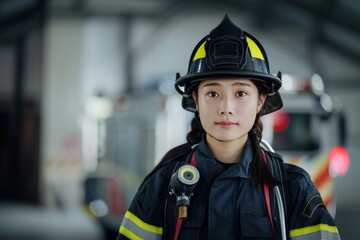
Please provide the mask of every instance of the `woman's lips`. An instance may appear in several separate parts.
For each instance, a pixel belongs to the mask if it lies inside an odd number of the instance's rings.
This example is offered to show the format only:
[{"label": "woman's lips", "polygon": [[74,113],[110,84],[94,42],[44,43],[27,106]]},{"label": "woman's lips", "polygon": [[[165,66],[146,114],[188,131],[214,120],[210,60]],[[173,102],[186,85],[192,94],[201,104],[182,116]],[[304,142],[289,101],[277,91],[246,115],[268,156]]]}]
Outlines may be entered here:
[{"label": "woman's lips", "polygon": [[214,123],[217,125],[220,125],[221,127],[228,128],[238,125],[237,123],[229,121],[222,121]]}]

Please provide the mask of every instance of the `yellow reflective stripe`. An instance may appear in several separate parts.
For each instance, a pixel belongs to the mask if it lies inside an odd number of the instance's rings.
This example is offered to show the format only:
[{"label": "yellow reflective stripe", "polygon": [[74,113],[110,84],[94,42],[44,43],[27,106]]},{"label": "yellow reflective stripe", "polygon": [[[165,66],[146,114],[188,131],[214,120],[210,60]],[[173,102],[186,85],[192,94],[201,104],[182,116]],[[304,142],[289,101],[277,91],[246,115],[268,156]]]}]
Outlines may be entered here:
[{"label": "yellow reflective stripe", "polygon": [[125,215],[125,218],[127,218],[134,223],[140,228],[146,231],[158,234],[163,234],[163,229],[162,227],[158,227],[148,224],[144,222],[133,214],[131,212],[127,211]]},{"label": "yellow reflective stripe", "polygon": [[121,225],[119,232],[123,235],[130,239],[135,240],[142,240],[144,239],[139,237],[128,229],[122,226]]},{"label": "yellow reflective stripe", "polygon": [[291,230],[290,231],[290,237],[295,237],[307,234],[313,233],[319,231],[323,231],[321,230],[327,231],[333,233],[338,233],[338,230],[336,226],[330,226],[326,224],[317,224],[319,225],[310,226],[302,228]]},{"label": "yellow reflective stripe", "polygon": [[248,44],[248,48],[249,47],[252,58],[257,58],[263,60],[265,60],[263,55],[260,49],[253,40],[247,37],[246,38]]},{"label": "yellow reflective stripe", "polygon": [[205,48],[204,46],[206,42],[205,40],[204,43],[200,44],[202,45],[200,46],[195,54],[195,55],[192,61],[194,61],[201,58],[205,58],[206,54]]}]

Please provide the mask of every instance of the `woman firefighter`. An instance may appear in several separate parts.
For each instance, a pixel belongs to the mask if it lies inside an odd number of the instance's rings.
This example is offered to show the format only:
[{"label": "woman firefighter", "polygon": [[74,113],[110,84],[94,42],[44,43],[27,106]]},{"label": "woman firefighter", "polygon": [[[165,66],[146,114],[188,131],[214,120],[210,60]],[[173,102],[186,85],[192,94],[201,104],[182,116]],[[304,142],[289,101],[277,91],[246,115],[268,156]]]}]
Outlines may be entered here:
[{"label": "woman firefighter", "polygon": [[279,155],[273,152],[264,150],[261,146],[262,132],[261,116],[276,111],[282,107],[282,101],[278,91],[281,86],[281,74],[274,76],[270,74],[267,56],[261,44],[252,36],[235,25],[226,15],[221,23],[199,42],[192,53],[187,74],[183,77],[177,76],[175,88],[183,97],[182,104],[183,108],[194,113],[191,129],[187,136],[187,142],[169,151],[155,168],[144,180],[123,219],[117,239],[145,239],[149,240],[172,239],[194,240],[247,239],[341,239],[331,216],[325,207],[319,193],[305,171],[298,167],[284,163]]}]

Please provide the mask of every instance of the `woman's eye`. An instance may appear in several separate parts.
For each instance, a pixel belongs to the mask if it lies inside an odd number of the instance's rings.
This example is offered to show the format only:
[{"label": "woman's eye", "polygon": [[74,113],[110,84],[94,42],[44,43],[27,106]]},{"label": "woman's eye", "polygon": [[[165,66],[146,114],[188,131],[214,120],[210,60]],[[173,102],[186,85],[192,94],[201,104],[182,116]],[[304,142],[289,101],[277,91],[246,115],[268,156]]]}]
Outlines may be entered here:
[{"label": "woman's eye", "polygon": [[241,97],[245,96],[247,94],[244,92],[238,92],[237,91],[236,96]]},{"label": "woman's eye", "polygon": [[217,97],[218,95],[218,93],[216,92],[209,92],[207,95],[210,97]]}]

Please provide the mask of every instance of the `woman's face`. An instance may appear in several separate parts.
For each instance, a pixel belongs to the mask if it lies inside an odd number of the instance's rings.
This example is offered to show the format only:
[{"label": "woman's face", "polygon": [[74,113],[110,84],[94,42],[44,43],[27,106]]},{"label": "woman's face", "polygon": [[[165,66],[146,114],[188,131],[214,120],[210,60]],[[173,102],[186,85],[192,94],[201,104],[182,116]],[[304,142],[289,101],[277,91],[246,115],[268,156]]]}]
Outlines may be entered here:
[{"label": "woman's face", "polygon": [[213,80],[205,80],[200,82],[199,84],[197,93],[193,92],[193,97],[195,101],[197,110],[203,127],[207,134],[219,141],[224,142],[228,142],[242,139],[245,142],[254,123],[257,114],[261,109],[266,97],[264,94],[259,95],[259,92],[256,86],[251,80],[245,79],[217,79]]}]

